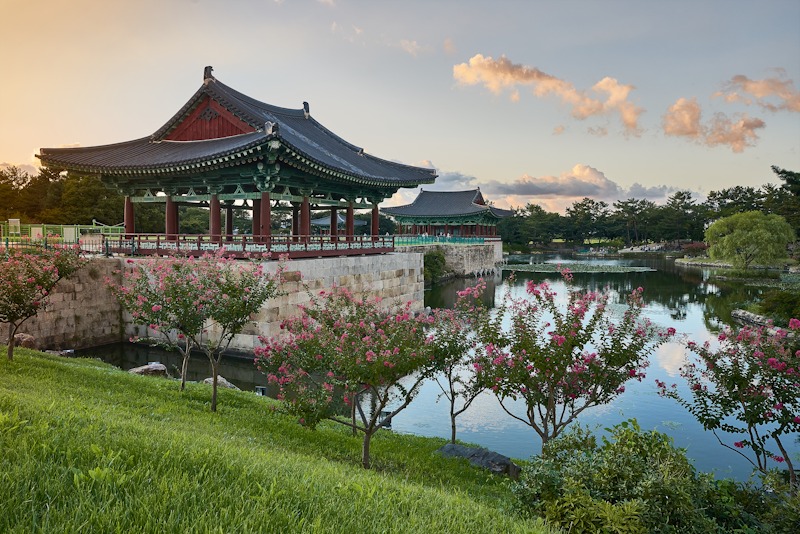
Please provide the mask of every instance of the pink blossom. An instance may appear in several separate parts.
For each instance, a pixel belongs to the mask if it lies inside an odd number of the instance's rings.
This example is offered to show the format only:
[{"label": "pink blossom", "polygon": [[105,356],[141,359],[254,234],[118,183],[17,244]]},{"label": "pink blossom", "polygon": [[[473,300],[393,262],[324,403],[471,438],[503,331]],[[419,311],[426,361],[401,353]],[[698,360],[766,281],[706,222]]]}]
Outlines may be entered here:
[{"label": "pink blossom", "polygon": [[800,329],[800,320],[799,320],[795,318],[791,318],[789,322],[789,328],[792,330]]},{"label": "pink blossom", "polygon": [[160,305],[153,305],[152,307],[152,311],[154,312],[158,312],[162,310],[162,306]]},{"label": "pink blossom", "polygon": [[738,448],[742,448],[744,447],[744,443],[740,441],[736,441],[738,442],[734,442],[734,446]]}]

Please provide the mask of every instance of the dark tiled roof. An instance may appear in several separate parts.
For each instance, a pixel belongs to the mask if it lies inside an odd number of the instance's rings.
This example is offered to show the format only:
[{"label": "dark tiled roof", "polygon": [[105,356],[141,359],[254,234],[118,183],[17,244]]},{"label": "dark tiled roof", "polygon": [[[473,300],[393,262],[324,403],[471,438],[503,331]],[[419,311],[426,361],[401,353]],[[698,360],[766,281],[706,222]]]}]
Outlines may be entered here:
[{"label": "dark tiled roof", "polygon": [[[330,216],[327,216],[311,220],[310,223],[315,226],[328,227],[330,226]],[[338,225],[343,225],[347,222],[345,218],[341,213],[337,213]],[[353,222],[355,226],[363,226],[367,224],[367,221],[356,219]]]},{"label": "dark tiled roof", "polygon": [[[160,168],[174,166],[184,161],[192,161],[199,157],[215,157],[217,148],[227,143],[231,145],[246,144],[255,139],[263,143],[272,139],[278,139],[286,146],[306,159],[323,167],[329,171],[380,185],[411,186],[433,182],[437,175],[433,169],[410,166],[382,159],[365,153],[363,149],[347,142],[320,124],[304,109],[286,109],[261,102],[230,88],[210,75],[188,102],[163,126],[149,138],[107,146],[64,149],[41,149],[41,159],[45,164],[94,172],[105,172],[122,167],[132,170],[139,168]],[[214,140],[174,142],[161,141],[207,96],[215,100],[239,118],[256,129],[255,133]]]},{"label": "dark tiled roof", "polygon": [[169,141],[153,142],[149,137],[116,144],[76,148],[44,148],[40,150],[40,159],[45,163],[52,166],[89,172],[114,173],[152,169],[162,170],[166,167],[191,167],[199,163],[236,154],[262,144],[267,137],[262,131],[252,133],[201,141]]},{"label": "dark tiled roof", "polygon": [[[481,204],[483,198],[479,189],[463,191],[430,191],[422,190],[414,201],[410,204],[402,206],[382,208],[382,211],[390,215],[418,217],[423,216],[450,216],[471,215],[486,212],[490,212],[497,217],[505,217],[512,213],[508,210],[504,210]],[[503,213],[508,211],[508,215]]]}]

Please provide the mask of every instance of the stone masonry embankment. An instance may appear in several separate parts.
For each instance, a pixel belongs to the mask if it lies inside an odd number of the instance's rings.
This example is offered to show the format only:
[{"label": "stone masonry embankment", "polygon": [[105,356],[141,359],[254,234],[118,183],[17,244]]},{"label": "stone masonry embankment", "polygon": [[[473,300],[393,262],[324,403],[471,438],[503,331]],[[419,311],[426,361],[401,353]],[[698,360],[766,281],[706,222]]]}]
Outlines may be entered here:
[{"label": "stone masonry embankment", "polygon": [[434,244],[396,247],[398,251],[419,253],[423,254],[436,248],[442,250],[445,256],[447,268],[457,276],[483,275],[495,272],[498,264],[502,263],[503,259],[502,248],[502,241],[488,241],[482,244],[472,244],[468,245],[460,244],[442,243]]},{"label": "stone masonry embankment", "polygon": [[95,258],[71,277],[60,281],[52,292],[47,309],[23,323],[18,332],[27,333],[35,337],[39,349],[78,349],[121,341],[124,335],[122,311],[118,302],[111,292],[105,286],[104,281],[105,277],[114,277],[114,271],[119,270],[122,264],[120,260],[115,258]]},{"label": "stone masonry embankment", "polygon": [[[345,286],[357,297],[381,297],[387,308],[400,306],[411,300],[413,311],[423,310],[424,288],[422,254],[393,253],[384,255],[294,260],[286,264],[285,282],[282,287],[283,295],[268,301],[256,317],[254,325],[246,327],[242,334],[235,337],[230,348],[250,352],[258,343],[258,335],[277,335],[282,320],[298,313],[298,305],[308,303],[311,295],[335,286]],[[144,337],[147,333],[144,327],[134,325],[103,282],[106,277],[115,277],[114,271],[123,268],[127,258],[94,258],[71,279],[61,281],[54,290],[49,309],[24,323],[20,331],[33,335],[41,349],[66,349],[83,348],[123,341],[134,335]],[[274,271],[278,266],[276,262],[267,262],[267,270]]]}]

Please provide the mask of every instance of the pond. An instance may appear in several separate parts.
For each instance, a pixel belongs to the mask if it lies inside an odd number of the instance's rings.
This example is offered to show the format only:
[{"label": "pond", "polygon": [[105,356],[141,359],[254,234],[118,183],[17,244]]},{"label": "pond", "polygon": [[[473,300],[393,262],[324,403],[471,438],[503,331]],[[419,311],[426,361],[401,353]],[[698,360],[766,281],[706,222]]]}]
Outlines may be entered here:
[{"label": "pond", "polygon": [[[510,269],[516,263],[528,264],[533,263],[606,265],[616,268],[632,266],[656,269],[650,272],[575,273],[573,282],[578,287],[596,289],[607,287],[616,292],[627,293],[640,286],[644,288],[645,315],[664,328],[671,327],[699,343],[716,338],[716,332],[722,324],[732,324],[731,311],[756,298],[759,290],[739,283],[710,283],[711,270],[678,266],[670,259],[659,257],[617,259],[535,255],[509,257]],[[626,391],[610,404],[587,410],[577,420],[599,430],[635,417],[643,429],[660,431],[672,436],[677,446],[685,448],[698,470],[716,472],[717,476],[746,480],[752,472],[752,466],[736,453],[722,447],[711,432],[705,431],[687,411],[672,400],[659,397],[655,384],[656,379],[672,384],[677,383],[682,394],[689,393],[679,374],[679,368],[683,363],[684,349],[677,341],[661,346],[651,358],[646,380],[626,383]],[[458,420],[458,439],[473,442],[511,457],[526,458],[540,451],[539,438],[532,429],[507,415],[492,394],[483,394]],[[413,403],[393,420],[393,430],[430,436],[449,437],[447,400],[437,402],[441,389],[433,382],[425,385]],[[547,280],[560,296],[567,290],[558,273],[518,272],[513,283],[508,281],[508,271],[503,276],[488,280],[489,299],[500,299],[509,284],[514,295],[523,295],[526,280]],[[475,280],[455,280],[426,292],[426,305],[433,307],[453,307],[457,291],[474,284]],[[800,452],[795,436],[787,439],[794,459]]]},{"label": "pond", "polygon": [[[672,260],[659,257],[617,259],[534,255],[510,257],[509,263],[529,264],[533,263],[607,265],[613,270],[631,266],[655,269],[648,272],[595,272],[574,274],[574,283],[577,287],[597,289],[608,287],[615,292],[626,293],[639,286],[644,287],[645,315],[664,328],[671,327],[700,343],[714,338],[721,324],[731,324],[730,311],[757,297],[758,289],[734,283],[713,283],[709,282],[710,270],[676,266]],[[655,385],[655,379],[678,384],[682,392],[687,393],[677,370],[683,363],[684,349],[676,342],[663,345],[652,357],[646,380],[628,382],[625,393],[608,405],[588,410],[579,417],[579,422],[600,430],[630,418],[636,418],[643,429],[663,431],[673,437],[677,446],[684,447],[697,468],[703,471],[715,471],[718,476],[746,480],[752,471],[750,464],[734,452],[721,447],[712,433],[706,432],[677,402],[659,397]],[[539,439],[533,430],[507,415],[493,396],[487,393],[480,396],[467,411],[458,418],[458,439],[485,447],[515,458],[527,458],[539,452]],[[432,381],[425,384],[414,401],[392,421],[392,431],[449,438],[450,426],[446,400],[437,402],[441,389]],[[80,351],[80,355],[99,357],[126,370],[153,361],[162,361],[175,377],[180,366],[180,355],[129,343]],[[513,284],[506,273],[487,279],[486,304],[492,306],[509,286],[514,294],[523,294],[526,280],[548,280],[560,296],[566,291],[558,273],[519,272]],[[266,384],[266,378],[255,369],[251,357],[224,357],[221,374],[242,389],[251,391]],[[433,288],[425,293],[425,305],[432,307],[453,307],[457,291],[476,283],[475,279],[459,279]],[[210,375],[210,365],[201,354],[190,359],[189,380],[202,380]],[[800,445],[791,437],[788,444],[794,458],[800,451]]]}]

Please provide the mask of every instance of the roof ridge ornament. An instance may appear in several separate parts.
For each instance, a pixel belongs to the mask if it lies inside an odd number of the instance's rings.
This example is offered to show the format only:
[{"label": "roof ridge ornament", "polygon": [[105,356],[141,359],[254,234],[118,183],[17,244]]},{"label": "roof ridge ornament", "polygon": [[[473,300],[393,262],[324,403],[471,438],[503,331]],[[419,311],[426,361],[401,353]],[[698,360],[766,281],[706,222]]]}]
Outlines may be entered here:
[{"label": "roof ridge ornament", "polygon": [[204,83],[210,79],[214,79],[213,74],[212,76],[213,67],[211,66],[206,66],[204,69],[204,77],[203,79]]},{"label": "roof ridge ornament", "polygon": [[270,121],[267,121],[264,127],[266,135],[277,135],[279,130],[279,123]]},{"label": "roof ridge ornament", "polygon": [[310,116],[310,107],[308,102],[304,101],[303,104],[304,115],[305,119],[308,119]]}]

